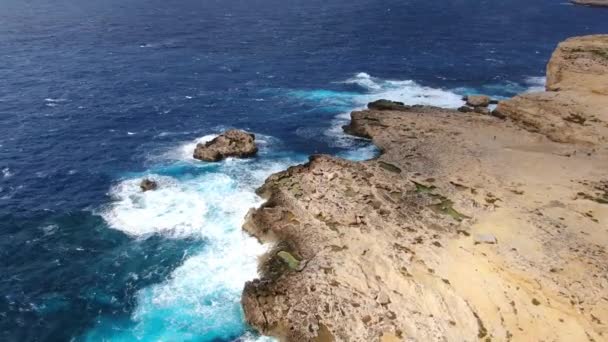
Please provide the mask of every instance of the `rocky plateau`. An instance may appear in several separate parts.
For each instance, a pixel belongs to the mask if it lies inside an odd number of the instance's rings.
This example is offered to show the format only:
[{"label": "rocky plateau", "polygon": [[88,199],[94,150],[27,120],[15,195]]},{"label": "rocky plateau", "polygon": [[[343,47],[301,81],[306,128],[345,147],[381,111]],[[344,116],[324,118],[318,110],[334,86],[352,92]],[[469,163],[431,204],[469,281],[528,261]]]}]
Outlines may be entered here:
[{"label": "rocky plateau", "polygon": [[[260,278],[247,283],[241,299],[247,322],[262,333],[286,341],[383,341],[608,341],[608,35],[576,37],[560,43],[547,66],[547,92],[522,94],[499,103],[493,115],[384,101],[372,102],[367,110],[353,111],[347,133],[370,139],[383,152],[374,160],[355,162],[325,155],[312,155],[308,163],[271,175],[258,192],[267,202],[247,214],[244,230],[273,247],[260,260]],[[488,105],[486,97],[473,104]]]}]

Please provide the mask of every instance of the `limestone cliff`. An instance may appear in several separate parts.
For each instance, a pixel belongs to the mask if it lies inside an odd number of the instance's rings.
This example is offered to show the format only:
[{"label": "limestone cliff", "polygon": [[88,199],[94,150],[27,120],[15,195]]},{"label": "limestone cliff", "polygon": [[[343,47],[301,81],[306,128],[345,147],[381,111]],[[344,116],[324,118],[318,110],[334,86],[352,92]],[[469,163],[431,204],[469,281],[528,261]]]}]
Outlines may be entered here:
[{"label": "limestone cliff", "polygon": [[594,35],[572,38],[560,43],[550,60],[547,67],[547,92],[523,94],[499,103],[497,112],[516,121],[526,129],[544,134],[554,141],[570,143],[585,143],[592,144],[605,143],[608,138],[608,35]]},{"label": "limestone cliff", "polygon": [[[329,156],[312,156],[309,162],[271,176],[258,191],[268,202],[248,214],[244,229],[264,242],[274,242],[274,249],[260,260],[261,278],[246,284],[242,300],[247,321],[261,332],[288,341],[607,341],[608,335],[608,144],[600,137],[606,124],[599,118],[586,122],[588,132],[598,132],[595,140],[575,139],[580,131],[575,131],[568,144],[559,143],[547,128],[532,129],[511,116],[519,111],[515,101],[506,119],[423,106],[391,106],[354,112],[347,132],[370,138],[383,152],[377,159],[357,163]],[[547,98],[529,98],[527,104],[542,100],[555,107],[562,90]]]}]

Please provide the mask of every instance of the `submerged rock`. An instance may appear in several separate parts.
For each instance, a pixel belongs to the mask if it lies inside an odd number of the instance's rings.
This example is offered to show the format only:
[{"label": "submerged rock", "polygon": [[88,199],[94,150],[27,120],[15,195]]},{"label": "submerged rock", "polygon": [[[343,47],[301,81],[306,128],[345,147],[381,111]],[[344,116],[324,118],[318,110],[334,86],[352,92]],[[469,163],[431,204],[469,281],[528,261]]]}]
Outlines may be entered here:
[{"label": "submerged rock", "polygon": [[193,156],[196,159],[213,162],[219,161],[228,157],[244,158],[253,156],[257,153],[258,149],[255,143],[255,135],[244,131],[232,129],[227,131],[210,141],[205,143],[199,143],[196,147]]},{"label": "submerged rock", "polygon": [[140,187],[143,192],[157,189],[158,185],[156,181],[146,178],[142,180],[140,184]]}]

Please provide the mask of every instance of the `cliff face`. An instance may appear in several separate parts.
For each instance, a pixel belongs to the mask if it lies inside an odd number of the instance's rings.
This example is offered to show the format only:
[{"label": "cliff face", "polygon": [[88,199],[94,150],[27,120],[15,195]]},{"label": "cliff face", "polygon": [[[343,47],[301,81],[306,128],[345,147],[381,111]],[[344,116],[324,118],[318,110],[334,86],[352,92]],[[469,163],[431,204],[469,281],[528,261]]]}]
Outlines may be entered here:
[{"label": "cliff face", "polygon": [[497,111],[517,122],[523,127],[531,131],[539,132],[558,142],[571,143],[604,144],[608,136],[608,35],[594,35],[590,36],[572,38],[560,43],[550,60],[547,67],[547,92],[523,94],[506,101],[499,103]]},{"label": "cliff face", "polygon": [[551,91],[566,90],[581,91],[590,92],[602,95],[608,95],[608,80],[606,76],[608,75],[608,35],[593,35],[587,36],[571,38],[559,44],[552,56],[547,66],[547,90]]},{"label": "cliff face", "polygon": [[[328,156],[314,156],[306,163],[271,176],[258,191],[268,202],[249,213],[244,229],[264,242],[274,242],[275,248],[259,262],[263,277],[245,285],[242,301],[248,323],[262,332],[287,341],[519,341],[542,340],[571,341],[600,341],[608,338],[608,254],[608,147],[602,139],[564,144],[555,142],[544,130],[533,132],[521,122],[431,107],[415,106],[393,110],[370,110],[353,112],[348,132],[370,138],[383,152],[379,159],[363,162],[352,162]],[[600,120],[586,123],[599,131]]]}]

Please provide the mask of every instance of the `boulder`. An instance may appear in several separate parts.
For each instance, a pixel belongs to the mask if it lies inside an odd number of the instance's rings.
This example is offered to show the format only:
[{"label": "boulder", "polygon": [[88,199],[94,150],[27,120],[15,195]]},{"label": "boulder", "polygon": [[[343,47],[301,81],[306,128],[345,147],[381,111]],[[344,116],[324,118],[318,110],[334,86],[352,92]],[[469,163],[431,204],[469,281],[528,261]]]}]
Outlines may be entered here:
[{"label": "boulder", "polygon": [[233,129],[227,131],[210,141],[205,143],[199,143],[196,147],[193,156],[196,159],[213,162],[219,161],[228,157],[244,158],[253,156],[257,153],[258,149],[255,143],[255,137],[253,134],[240,130]]},{"label": "boulder", "polygon": [[157,182],[156,181],[146,178],[142,180],[140,184],[140,187],[143,192],[151,190],[156,190],[158,186]]},{"label": "boulder", "polygon": [[487,107],[490,103],[491,99],[487,96],[483,95],[471,95],[466,97],[466,103],[468,106],[475,107]]},{"label": "boulder", "polygon": [[410,106],[405,105],[403,102],[393,101],[388,100],[384,99],[379,100],[368,103],[368,107],[369,109],[378,110],[391,110],[402,111],[410,109]]}]

